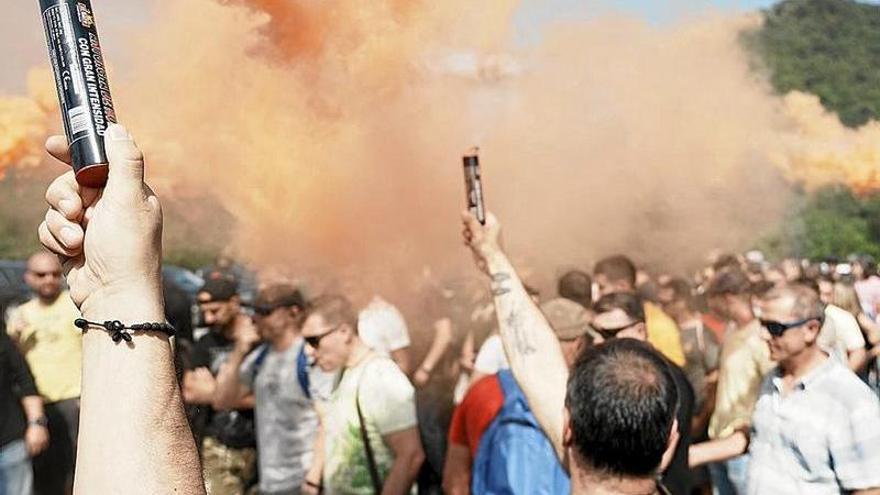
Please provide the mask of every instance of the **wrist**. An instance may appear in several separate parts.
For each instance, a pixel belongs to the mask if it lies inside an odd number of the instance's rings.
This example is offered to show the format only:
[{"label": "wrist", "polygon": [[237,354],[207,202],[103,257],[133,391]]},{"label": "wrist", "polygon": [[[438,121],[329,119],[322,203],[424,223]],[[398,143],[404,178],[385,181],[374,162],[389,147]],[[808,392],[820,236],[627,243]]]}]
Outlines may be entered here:
[{"label": "wrist", "polygon": [[94,321],[119,320],[124,323],[161,322],[165,321],[163,294],[161,285],[145,282],[121,285],[102,287],[91,294],[82,302],[81,311],[84,318]]},{"label": "wrist", "polygon": [[34,427],[47,428],[48,426],[48,418],[45,416],[40,416],[40,417],[29,419],[27,423],[28,428]]}]

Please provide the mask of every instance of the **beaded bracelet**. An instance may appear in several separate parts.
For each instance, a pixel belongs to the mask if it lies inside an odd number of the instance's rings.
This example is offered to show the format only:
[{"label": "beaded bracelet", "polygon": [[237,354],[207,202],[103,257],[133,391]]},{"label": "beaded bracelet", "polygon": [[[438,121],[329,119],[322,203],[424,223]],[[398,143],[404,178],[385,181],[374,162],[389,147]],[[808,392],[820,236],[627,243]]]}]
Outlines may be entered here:
[{"label": "beaded bracelet", "polygon": [[125,326],[120,320],[106,321],[102,323],[89,321],[83,318],[79,318],[74,321],[74,325],[85,332],[90,327],[95,327],[102,328],[110,333],[111,338],[115,344],[121,341],[132,342],[132,333],[137,332],[155,331],[163,333],[171,337],[175,335],[176,331],[172,325],[166,322],[161,323],[153,322],[133,324],[129,326]]}]

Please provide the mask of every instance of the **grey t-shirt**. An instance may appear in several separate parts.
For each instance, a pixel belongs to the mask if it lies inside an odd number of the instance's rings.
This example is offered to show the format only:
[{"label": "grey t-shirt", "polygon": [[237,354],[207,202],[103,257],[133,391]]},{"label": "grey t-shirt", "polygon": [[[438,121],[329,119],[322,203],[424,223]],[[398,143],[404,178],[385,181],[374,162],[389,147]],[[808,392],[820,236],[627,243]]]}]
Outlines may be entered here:
[{"label": "grey t-shirt", "polygon": [[[298,491],[312,462],[315,434],[318,428],[318,419],[312,402],[304,392],[297,376],[297,359],[303,346],[304,341],[300,338],[286,350],[281,352],[261,346],[256,349],[247,357],[240,370],[240,381],[254,392],[260,487],[260,491],[268,493]],[[335,375],[323,372],[316,367],[309,367],[308,371],[311,394],[313,398],[329,397]],[[264,352],[261,363],[255,368],[255,361]]]}]

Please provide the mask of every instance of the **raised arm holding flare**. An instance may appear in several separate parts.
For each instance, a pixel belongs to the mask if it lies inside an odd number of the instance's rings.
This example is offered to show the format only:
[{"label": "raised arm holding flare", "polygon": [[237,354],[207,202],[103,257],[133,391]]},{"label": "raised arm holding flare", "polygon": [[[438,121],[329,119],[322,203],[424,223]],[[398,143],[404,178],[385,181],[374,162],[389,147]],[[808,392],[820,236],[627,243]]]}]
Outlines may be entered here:
[{"label": "raised arm holding flare", "polygon": [[[74,491],[83,494],[155,494],[160,493],[205,494],[195,443],[185,417],[168,336],[159,332],[138,332],[131,335],[133,341],[116,344],[105,331],[93,327],[83,334],[83,364],[79,448]],[[127,129],[115,124],[108,129],[105,141],[110,164],[109,179],[105,189],[84,188],[77,183],[71,170],[54,180],[45,195],[50,207],[38,232],[43,245],[61,257],[72,299],[87,320],[99,322],[116,319],[126,324],[165,321],[161,272],[161,247],[162,215],[159,200],[144,182],[144,158]],[[64,163],[71,163],[64,137],[50,137],[46,150]]]},{"label": "raised arm holding flare", "polygon": [[565,451],[563,446],[564,406],[569,372],[557,336],[538,307],[526,291],[517,273],[501,247],[499,223],[493,214],[488,213],[484,226],[468,211],[462,213],[465,244],[471,248],[478,266],[491,277],[491,288],[496,308],[501,338],[513,374],[524,393],[535,416],[552,443],[560,459],[564,459]]}]

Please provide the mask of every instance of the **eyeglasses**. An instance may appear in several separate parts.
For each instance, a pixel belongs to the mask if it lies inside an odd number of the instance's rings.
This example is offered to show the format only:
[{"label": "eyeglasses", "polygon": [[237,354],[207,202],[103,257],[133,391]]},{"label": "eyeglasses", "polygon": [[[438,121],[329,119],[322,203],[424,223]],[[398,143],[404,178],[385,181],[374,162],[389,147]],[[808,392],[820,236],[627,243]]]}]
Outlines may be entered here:
[{"label": "eyeglasses", "polygon": [[627,324],[623,326],[611,328],[603,328],[593,325],[592,327],[603,339],[608,340],[616,337],[617,334],[622,331],[628,329],[637,325],[644,322],[640,320],[636,320]]},{"label": "eyeglasses", "polygon": [[817,317],[810,317],[805,319],[789,323],[782,323],[777,321],[761,319],[759,320],[761,325],[774,337],[781,337],[787,330],[801,326],[813,320],[821,320]]},{"label": "eyeglasses", "polygon": [[327,336],[341,328],[343,324],[341,324],[327,330],[322,333],[318,335],[310,336],[305,337],[304,339],[307,344],[314,349],[318,349],[320,345],[321,340]]},{"label": "eyeglasses", "polygon": [[251,307],[253,308],[254,314],[263,317],[268,316],[277,309],[284,306],[278,305],[255,305]]}]

